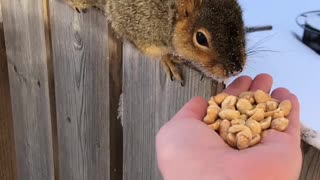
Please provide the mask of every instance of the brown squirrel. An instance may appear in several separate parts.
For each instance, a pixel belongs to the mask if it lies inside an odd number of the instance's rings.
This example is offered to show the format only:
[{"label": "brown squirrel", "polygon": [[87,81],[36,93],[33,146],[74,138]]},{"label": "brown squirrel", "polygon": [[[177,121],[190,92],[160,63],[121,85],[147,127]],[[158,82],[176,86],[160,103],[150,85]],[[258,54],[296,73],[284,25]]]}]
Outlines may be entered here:
[{"label": "brown squirrel", "polygon": [[237,0],[63,0],[79,12],[83,12],[90,7],[96,7],[103,11],[115,32],[132,43],[144,54],[153,57],[159,58],[166,72],[170,77],[183,82],[181,75],[176,65],[180,63],[186,63],[197,69],[207,76],[220,81],[241,72],[245,64],[246,55],[245,50],[245,29],[242,17],[242,11]]}]

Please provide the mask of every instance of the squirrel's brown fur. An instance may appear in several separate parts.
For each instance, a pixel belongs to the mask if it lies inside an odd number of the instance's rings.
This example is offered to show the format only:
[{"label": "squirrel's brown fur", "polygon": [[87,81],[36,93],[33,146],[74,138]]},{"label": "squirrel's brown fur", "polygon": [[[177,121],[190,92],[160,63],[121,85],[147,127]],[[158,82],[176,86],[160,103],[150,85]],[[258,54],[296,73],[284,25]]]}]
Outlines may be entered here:
[{"label": "squirrel's brown fur", "polygon": [[85,9],[91,6],[96,6],[104,12],[116,33],[122,37],[130,41],[140,49],[145,54],[155,57],[162,58],[163,64],[167,66],[166,71],[173,74],[176,79],[180,79],[177,71],[172,62],[188,62],[208,76],[218,79],[223,79],[241,71],[245,63],[245,35],[241,9],[236,0],[65,0],[69,4],[78,9]]}]

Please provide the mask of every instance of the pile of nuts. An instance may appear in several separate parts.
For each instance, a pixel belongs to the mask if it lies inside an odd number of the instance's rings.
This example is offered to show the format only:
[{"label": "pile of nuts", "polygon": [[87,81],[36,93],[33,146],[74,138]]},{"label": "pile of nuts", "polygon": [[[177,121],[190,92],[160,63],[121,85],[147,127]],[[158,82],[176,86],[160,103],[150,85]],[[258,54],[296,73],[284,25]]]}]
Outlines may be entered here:
[{"label": "pile of nuts", "polygon": [[255,145],[259,143],[263,137],[263,131],[271,128],[278,131],[284,131],[288,128],[289,121],[286,117],[289,115],[292,106],[290,100],[285,100],[281,102],[273,98],[268,94],[261,90],[258,90],[254,92],[249,91],[241,93],[238,97],[222,93],[216,95],[210,98],[206,116],[203,121],[213,130],[217,131],[223,140],[232,147],[241,150]]}]

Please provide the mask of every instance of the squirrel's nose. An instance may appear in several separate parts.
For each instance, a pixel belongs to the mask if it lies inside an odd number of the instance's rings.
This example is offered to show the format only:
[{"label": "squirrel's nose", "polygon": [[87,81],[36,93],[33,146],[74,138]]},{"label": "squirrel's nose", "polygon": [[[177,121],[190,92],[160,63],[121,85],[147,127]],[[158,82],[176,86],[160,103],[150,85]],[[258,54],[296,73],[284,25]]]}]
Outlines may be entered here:
[{"label": "squirrel's nose", "polygon": [[229,56],[229,61],[227,62],[225,67],[227,76],[229,76],[234,75],[234,74],[242,71],[243,69],[242,65],[241,64],[241,55],[240,55],[237,53],[230,53]]},{"label": "squirrel's nose", "polygon": [[226,75],[229,76],[234,75],[234,74],[242,71],[243,69],[243,68],[239,62],[233,62],[229,63],[226,67]]}]

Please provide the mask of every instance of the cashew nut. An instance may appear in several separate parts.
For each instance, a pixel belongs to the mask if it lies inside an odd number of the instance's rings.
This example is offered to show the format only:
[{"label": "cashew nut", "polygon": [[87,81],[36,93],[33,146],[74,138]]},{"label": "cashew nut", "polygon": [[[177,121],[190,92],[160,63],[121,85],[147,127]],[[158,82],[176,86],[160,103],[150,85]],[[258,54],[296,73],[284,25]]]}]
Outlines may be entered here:
[{"label": "cashew nut", "polygon": [[240,112],[236,110],[228,109],[224,109],[220,111],[219,114],[218,114],[221,119],[226,119],[230,121],[236,119],[238,119],[240,116]]},{"label": "cashew nut", "polygon": [[257,134],[253,136],[251,142],[250,141],[250,146],[253,146],[257,144],[261,141],[261,135],[259,134]]},{"label": "cashew nut", "polygon": [[207,124],[211,124],[215,122],[218,117],[218,115],[220,111],[221,110],[215,107],[211,108],[209,107],[207,110],[207,114],[204,119],[204,122]]},{"label": "cashew nut", "polygon": [[227,138],[227,142],[230,146],[235,148],[236,146],[237,148],[237,142],[236,135],[231,133],[228,133]]},{"label": "cashew nut", "polygon": [[253,107],[249,100],[242,98],[240,98],[237,103],[236,106],[238,111],[239,110],[243,115],[246,111],[254,109],[253,108]]},{"label": "cashew nut", "polygon": [[249,91],[241,93],[238,97],[222,93],[216,95],[210,98],[208,102],[207,114],[203,120],[208,126],[211,129],[218,132],[221,138],[232,147],[240,150],[257,145],[270,129],[273,129],[279,131],[285,131],[289,125],[289,121],[286,117],[289,115],[292,108],[291,101],[287,100],[281,102],[273,98],[268,94],[261,90],[258,90],[254,92],[249,92]]},{"label": "cashew nut", "polygon": [[216,120],[213,124],[208,125],[209,127],[210,128],[215,131],[216,131],[220,128],[220,124],[222,120],[220,119]]},{"label": "cashew nut", "polygon": [[264,103],[271,99],[270,95],[266,94],[265,92],[261,90],[256,90],[258,91],[254,92],[254,96],[255,100],[257,103],[257,104],[262,103]]},{"label": "cashew nut", "polygon": [[246,126],[251,129],[252,135],[262,134],[261,133],[262,129],[260,123],[255,120],[250,119],[246,121]]},{"label": "cashew nut", "polygon": [[268,129],[271,125],[272,117],[270,117],[272,116],[268,117],[265,119],[259,122],[262,129],[263,130],[264,130]]},{"label": "cashew nut", "polygon": [[224,109],[235,109],[235,106],[237,101],[237,97],[233,96],[229,96],[225,98],[221,105],[221,108]]},{"label": "cashew nut", "polygon": [[255,112],[249,119],[254,119],[252,120],[260,121],[264,119],[264,113],[265,113],[263,109],[259,108],[257,108]]},{"label": "cashew nut", "polygon": [[232,120],[231,123],[232,126],[237,125],[245,125],[246,121],[242,119],[234,119],[236,120]]},{"label": "cashew nut", "polygon": [[222,120],[220,124],[219,135],[220,133],[221,138],[225,141],[227,140],[228,130],[229,129],[231,125],[230,121],[226,120]]},{"label": "cashew nut", "polygon": [[279,103],[275,101],[271,100],[266,102],[267,107],[267,111],[273,111],[278,108]]},{"label": "cashew nut", "polygon": [[285,100],[283,101],[282,101],[279,105],[280,110],[284,112],[284,116],[288,116],[292,108],[292,105],[290,101],[289,100]]},{"label": "cashew nut", "polygon": [[251,104],[254,104],[255,102],[254,96],[253,92],[247,91],[246,92],[242,92],[239,96],[239,98],[243,98],[248,100]]},{"label": "cashew nut", "polygon": [[216,95],[217,96],[212,97],[212,99],[216,104],[221,105],[221,103],[226,99],[224,98],[228,97],[228,94],[226,93],[220,93]]},{"label": "cashew nut", "polygon": [[271,124],[271,128],[276,130],[279,131],[283,132],[284,131],[287,129],[289,122],[289,120],[285,118],[279,118],[272,120]]}]

